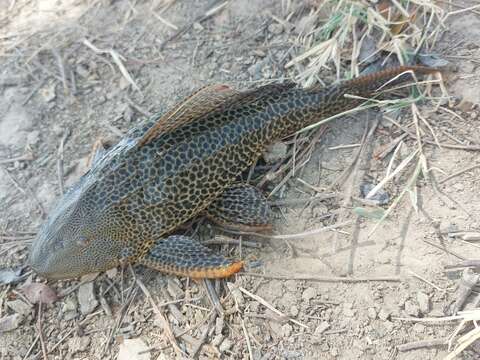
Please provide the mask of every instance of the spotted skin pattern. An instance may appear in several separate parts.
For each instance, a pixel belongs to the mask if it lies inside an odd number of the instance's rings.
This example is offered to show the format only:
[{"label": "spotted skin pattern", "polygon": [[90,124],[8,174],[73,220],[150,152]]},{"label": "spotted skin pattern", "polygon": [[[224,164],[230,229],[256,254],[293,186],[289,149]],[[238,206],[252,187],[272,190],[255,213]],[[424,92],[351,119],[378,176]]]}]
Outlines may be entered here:
[{"label": "spotted skin pattern", "polygon": [[210,250],[188,238],[169,235],[180,225],[203,212],[238,180],[239,175],[257,159],[266,146],[314,122],[360,105],[364,100],[345,97],[345,93],[368,98],[386,83],[390,86],[412,79],[411,73],[418,75],[434,72],[428,67],[398,67],[324,88],[298,89],[291,84],[269,85],[240,93],[223,85],[205,88],[182,102],[164,115],[158,115],[129,132],[120,142],[94,163],[91,169],[64,195],[43,226],[31,248],[30,263],[36,272],[48,278],[70,278],[92,272],[102,271],[120,264],[138,262],[167,273],[195,277],[224,277],[241,270],[243,262],[218,257]]}]

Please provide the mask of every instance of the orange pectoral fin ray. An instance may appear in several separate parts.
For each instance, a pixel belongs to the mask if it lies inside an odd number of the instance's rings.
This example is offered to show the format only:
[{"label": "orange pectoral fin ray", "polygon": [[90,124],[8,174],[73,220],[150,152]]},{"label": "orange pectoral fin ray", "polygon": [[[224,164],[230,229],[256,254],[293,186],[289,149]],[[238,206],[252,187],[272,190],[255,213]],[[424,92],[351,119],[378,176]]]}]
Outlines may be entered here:
[{"label": "orange pectoral fin ray", "polygon": [[158,240],[150,251],[141,259],[139,259],[139,263],[162,272],[180,276],[184,276],[197,279],[208,278],[223,278],[228,277],[240,271],[244,265],[243,261],[238,261],[226,258],[217,254],[212,250],[190,237],[178,235],[173,235],[163,239]]}]

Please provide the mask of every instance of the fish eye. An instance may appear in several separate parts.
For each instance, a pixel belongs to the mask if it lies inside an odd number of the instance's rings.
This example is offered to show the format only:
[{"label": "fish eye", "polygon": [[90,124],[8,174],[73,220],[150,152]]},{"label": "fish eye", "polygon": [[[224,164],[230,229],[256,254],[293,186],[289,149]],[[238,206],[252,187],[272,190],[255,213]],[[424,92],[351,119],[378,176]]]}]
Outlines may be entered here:
[{"label": "fish eye", "polygon": [[79,236],[79,237],[76,242],[78,246],[84,247],[88,245],[89,241],[88,237],[83,235]]}]

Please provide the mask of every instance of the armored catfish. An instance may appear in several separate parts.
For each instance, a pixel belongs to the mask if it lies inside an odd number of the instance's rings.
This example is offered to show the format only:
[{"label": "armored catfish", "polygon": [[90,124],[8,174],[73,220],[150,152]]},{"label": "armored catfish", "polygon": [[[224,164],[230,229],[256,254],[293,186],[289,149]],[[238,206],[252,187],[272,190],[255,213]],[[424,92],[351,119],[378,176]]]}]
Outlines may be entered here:
[{"label": "armored catfish", "polygon": [[394,86],[420,75],[435,72],[430,68],[414,66],[393,68],[326,87],[299,89],[293,83],[266,85],[253,90],[237,91],[225,85],[217,85],[205,87],[184,100],[162,115],[155,116],[143,125],[133,129],[116,145],[95,161],[90,169],[60,200],[45,222],[31,248],[30,257],[31,267],[40,275],[55,279],[76,277],[87,273],[101,271],[126,263],[139,263],[166,273],[197,278],[218,278],[230,276],[243,268],[243,262],[221,256],[192,238],[174,233],[178,226],[203,213],[221,224],[243,229],[264,229],[270,227],[270,209],[261,192],[252,186],[238,183],[239,175],[255,161],[269,144],[322,119],[356,107],[385,88]]}]

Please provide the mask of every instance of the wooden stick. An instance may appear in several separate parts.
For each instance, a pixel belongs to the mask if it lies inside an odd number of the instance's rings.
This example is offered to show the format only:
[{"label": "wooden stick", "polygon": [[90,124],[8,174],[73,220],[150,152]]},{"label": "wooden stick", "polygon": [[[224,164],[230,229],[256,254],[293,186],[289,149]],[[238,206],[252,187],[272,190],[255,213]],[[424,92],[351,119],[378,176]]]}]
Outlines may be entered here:
[{"label": "wooden stick", "polygon": [[278,235],[272,235],[248,232],[232,231],[225,229],[229,233],[241,235],[250,235],[263,238],[284,240],[302,238],[309,236],[318,234],[327,231],[336,229],[345,226],[349,225],[354,222],[351,220],[327,226],[321,228],[303,232],[303,233],[292,234]]},{"label": "wooden stick", "polygon": [[480,167],[480,164],[475,164],[477,165],[474,165],[458,171],[443,179],[439,181],[439,184],[442,184],[454,178],[467,172],[475,169]]},{"label": "wooden stick", "polygon": [[241,324],[245,337],[247,346],[249,354],[249,359],[252,360],[254,359],[252,350],[250,340],[249,335],[245,326],[245,323],[243,319],[242,320]]},{"label": "wooden stick", "polygon": [[333,277],[323,276],[325,277],[317,276],[304,275],[296,276],[272,275],[268,274],[263,274],[246,272],[244,273],[239,273],[239,275],[249,276],[254,277],[259,277],[267,279],[286,280],[309,281],[317,282],[348,283],[375,282],[399,282],[401,281],[400,277],[396,276],[384,277],[355,277]]},{"label": "wooden stick", "polygon": [[242,287],[239,287],[240,292],[241,291],[250,297],[263,305],[278,315],[287,319],[293,323],[305,328],[308,329],[308,326],[305,325],[296,320],[289,317],[274,307],[269,303],[259,296],[252,293]]},{"label": "wooden stick", "polygon": [[447,345],[446,339],[433,339],[429,340],[423,340],[411,342],[397,346],[397,349],[402,352],[419,349],[422,348],[432,347],[445,346]]},{"label": "wooden stick", "polygon": [[171,36],[162,42],[159,47],[160,51],[164,49],[167,43],[174,40],[182,35],[188,31],[192,27],[194,23],[199,23],[204,21],[223,9],[228,3],[228,1],[224,1],[224,2],[208,10],[202,15],[201,15],[196,18],[191,22],[181,28],[177,31]]},{"label": "wooden stick", "polygon": [[206,338],[207,338],[208,334],[214,323],[218,315],[218,313],[213,311],[210,315],[210,319],[208,322],[208,324],[205,329],[202,333],[197,343],[193,349],[191,355],[190,353],[191,358],[195,358],[197,353],[201,348],[204,343]]},{"label": "wooden stick", "polygon": [[172,346],[177,355],[177,357],[181,358],[186,355],[180,348],[176,340],[170,325],[160,309],[155,302],[152,297],[149,291],[145,286],[141,280],[137,278],[136,281],[138,285],[142,291],[149,301],[156,315],[163,327],[168,340]]},{"label": "wooden stick", "polygon": [[43,358],[44,360],[48,360],[47,351],[44,339],[42,325],[42,302],[40,301],[38,305],[38,323],[37,323],[39,335],[39,339],[40,341]]}]

